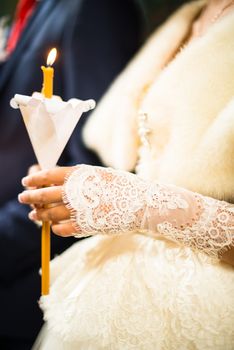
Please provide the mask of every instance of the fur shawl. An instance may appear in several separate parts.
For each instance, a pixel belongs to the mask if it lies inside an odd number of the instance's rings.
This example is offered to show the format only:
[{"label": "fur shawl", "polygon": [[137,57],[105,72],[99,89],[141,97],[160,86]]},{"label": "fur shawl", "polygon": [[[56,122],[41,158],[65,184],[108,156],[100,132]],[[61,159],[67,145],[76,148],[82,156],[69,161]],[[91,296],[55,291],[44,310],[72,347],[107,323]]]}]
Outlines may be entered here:
[{"label": "fur shawl", "polygon": [[[134,170],[139,156],[140,162],[139,173],[145,178],[171,183],[217,198],[233,201],[234,197],[234,65],[234,12],[230,13],[212,25],[207,33],[194,41],[178,53],[179,48],[188,34],[193,20],[207,1],[196,1],[185,5],[178,11],[160,28],[151,37],[135,58],[117,79],[90,118],[84,130],[84,139],[88,147],[97,152],[106,165],[127,170]],[[149,136],[151,148],[139,148],[139,143],[137,119],[139,109],[143,109],[148,115],[148,126],[151,132]]]}]

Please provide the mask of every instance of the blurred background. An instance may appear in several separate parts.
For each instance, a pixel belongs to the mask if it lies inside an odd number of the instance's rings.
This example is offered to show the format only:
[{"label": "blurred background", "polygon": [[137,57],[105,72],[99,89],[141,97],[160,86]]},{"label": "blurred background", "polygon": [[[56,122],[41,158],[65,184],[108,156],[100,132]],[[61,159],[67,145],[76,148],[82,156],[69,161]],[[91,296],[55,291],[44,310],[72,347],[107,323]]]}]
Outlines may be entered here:
[{"label": "blurred background", "polygon": [[10,17],[8,18],[12,18],[15,8],[16,4],[17,4],[17,0],[2,0],[0,4],[0,15],[1,17],[5,15],[7,15]]},{"label": "blurred background", "polygon": [[[174,11],[177,7],[185,2],[185,0],[135,0],[138,1],[144,10],[148,28],[149,33],[150,32],[165,19],[170,13]],[[0,5],[0,18],[5,16],[8,24],[9,26],[13,18],[14,13],[17,2],[17,0],[1,0]],[[42,1],[44,0],[37,0]],[[98,0],[93,0],[96,1]]]}]

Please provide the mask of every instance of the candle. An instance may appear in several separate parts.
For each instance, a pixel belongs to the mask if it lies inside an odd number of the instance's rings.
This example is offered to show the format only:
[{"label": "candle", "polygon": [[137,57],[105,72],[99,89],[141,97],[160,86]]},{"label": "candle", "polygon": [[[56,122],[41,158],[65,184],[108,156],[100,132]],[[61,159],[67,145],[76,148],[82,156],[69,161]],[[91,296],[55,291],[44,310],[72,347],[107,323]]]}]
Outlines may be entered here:
[{"label": "candle", "polygon": [[53,94],[53,84],[54,70],[52,66],[56,58],[57,52],[56,48],[53,48],[49,53],[47,59],[47,67],[43,66],[41,68],[43,72],[43,81],[42,94],[47,98],[51,98]]},{"label": "candle", "polygon": [[[41,249],[41,266],[42,270],[41,291],[41,295],[45,295],[49,294],[50,274],[49,263],[50,265],[50,222],[42,222]],[[43,72],[43,83],[42,94],[47,98],[51,98],[53,95],[53,82],[54,70],[52,66],[56,58],[57,52],[56,48],[53,48],[50,52],[47,59],[47,67],[42,66],[41,68]]]},{"label": "candle", "polygon": [[50,271],[49,267],[50,261],[50,222],[47,221],[42,223],[41,242],[41,274],[42,272],[41,279],[41,294],[43,295],[47,295],[49,294],[50,276]]}]

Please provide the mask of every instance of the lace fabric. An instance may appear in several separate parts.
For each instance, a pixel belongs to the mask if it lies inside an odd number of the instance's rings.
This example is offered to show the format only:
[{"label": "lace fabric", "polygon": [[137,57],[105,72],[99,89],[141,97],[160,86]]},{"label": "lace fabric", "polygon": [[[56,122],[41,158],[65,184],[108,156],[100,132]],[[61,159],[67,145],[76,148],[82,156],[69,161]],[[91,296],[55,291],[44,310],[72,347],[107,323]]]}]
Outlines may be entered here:
[{"label": "lace fabric", "polygon": [[64,200],[71,212],[71,216],[78,236],[88,236],[99,233],[111,234],[118,233],[135,231],[136,228],[140,228],[143,214],[143,210],[145,203],[145,195],[147,187],[142,179],[133,174],[122,171],[114,171],[110,168],[95,167],[83,165],[79,165],[76,169],[68,178],[64,186]]},{"label": "lace fabric", "polygon": [[64,200],[71,212],[71,216],[76,232],[77,237],[94,235],[99,233],[106,234],[116,234],[126,232],[130,233],[136,231],[156,237],[160,236],[188,247],[200,250],[213,257],[217,258],[227,250],[234,245],[234,208],[231,204],[200,195],[179,187],[157,183],[150,183],[146,182],[138,176],[130,173],[109,168],[94,167],[85,165],[79,165],[68,178],[64,186]]},{"label": "lace fabric", "polygon": [[145,227],[154,234],[156,232],[163,237],[191,248],[200,250],[212,257],[217,258],[234,245],[234,206],[226,202],[220,201],[171,185],[152,184],[147,192],[146,200],[147,204],[145,223]]}]

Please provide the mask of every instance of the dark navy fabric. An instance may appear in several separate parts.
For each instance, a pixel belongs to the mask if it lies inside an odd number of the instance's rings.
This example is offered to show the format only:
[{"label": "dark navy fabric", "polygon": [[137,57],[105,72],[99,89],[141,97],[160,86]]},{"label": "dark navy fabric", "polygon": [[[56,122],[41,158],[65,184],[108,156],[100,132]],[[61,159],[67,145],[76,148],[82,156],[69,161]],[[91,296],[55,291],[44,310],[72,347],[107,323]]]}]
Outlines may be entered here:
[{"label": "dark navy fabric", "polygon": [[[42,83],[42,73],[39,67],[45,63],[48,51],[55,46],[58,50],[58,58],[54,66],[55,70],[54,93],[59,95],[65,100],[75,96],[81,99],[93,98],[98,101],[112,80],[124,67],[126,63],[140,46],[143,30],[143,20],[136,2],[131,0],[41,0],[35,12],[22,35],[21,39],[11,57],[0,66],[0,311],[0,349],[16,349],[17,341],[20,349],[29,349],[31,343],[35,337],[42,323],[42,314],[37,304],[40,294],[40,278],[38,272],[40,265],[40,230],[27,219],[28,208],[19,204],[17,200],[17,194],[22,191],[21,179],[27,172],[28,167],[36,162],[19,110],[10,109],[9,102],[10,98],[16,93],[29,95],[34,91],[40,91]],[[100,164],[99,159],[85,147],[81,139],[81,130],[87,116],[82,118],[60,160],[60,164],[67,165],[79,163]],[[61,252],[74,242],[73,239],[63,239],[52,235],[52,256]]]}]

